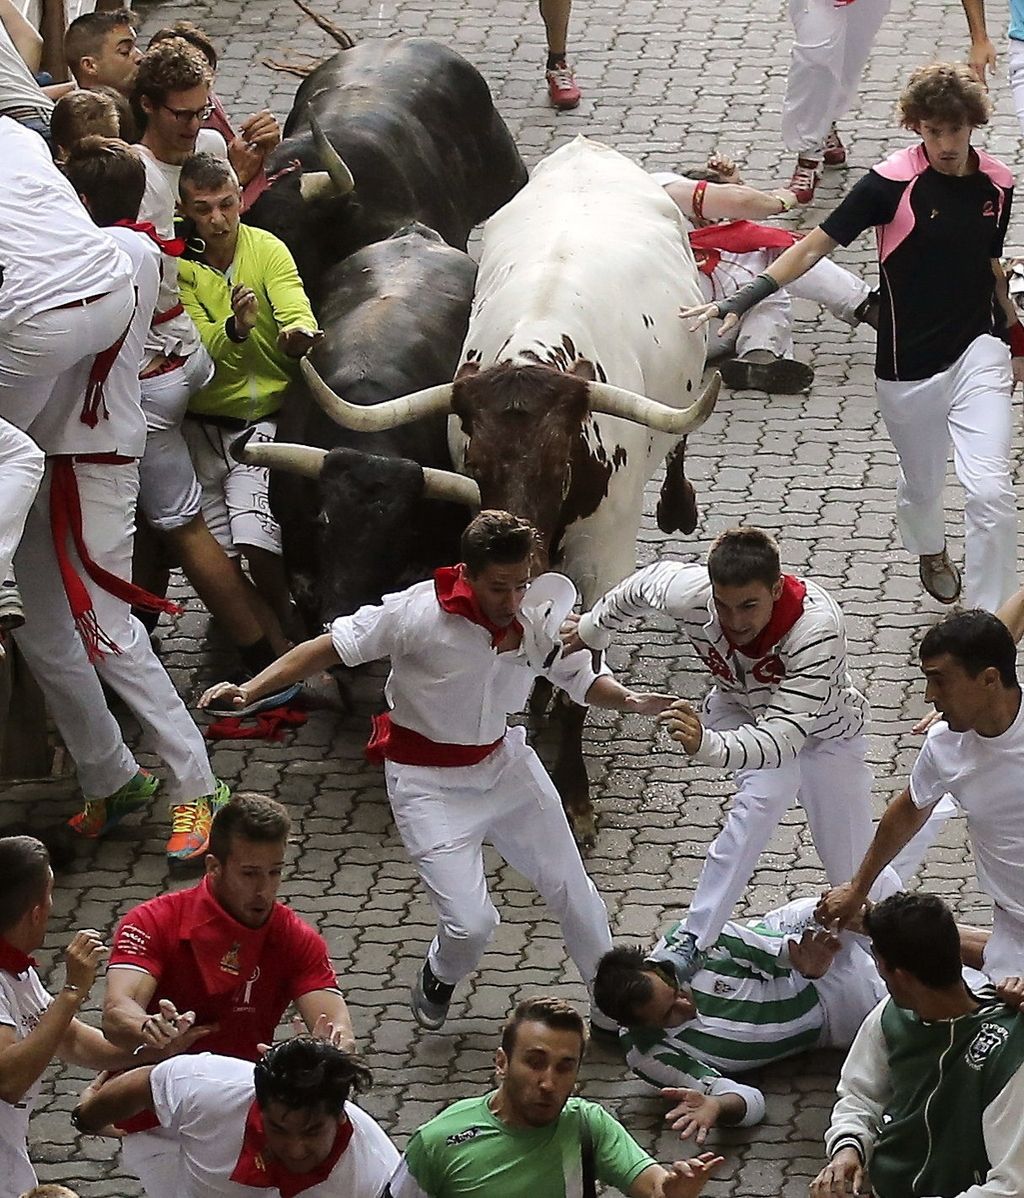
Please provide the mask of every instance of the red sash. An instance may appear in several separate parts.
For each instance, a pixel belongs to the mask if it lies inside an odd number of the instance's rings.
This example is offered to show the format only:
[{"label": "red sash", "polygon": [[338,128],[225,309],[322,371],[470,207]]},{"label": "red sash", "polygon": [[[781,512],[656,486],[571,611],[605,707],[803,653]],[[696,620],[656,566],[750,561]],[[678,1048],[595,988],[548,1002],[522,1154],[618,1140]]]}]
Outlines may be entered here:
[{"label": "red sash", "polygon": [[720,263],[722,252],[745,253],[766,249],[786,249],[802,236],[782,228],[742,220],[709,225],[689,232],[689,239],[697,260],[698,270],[709,277]]},{"label": "red sash", "polygon": [[371,737],[365,748],[366,759],[373,764],[382,764],[386,759],[402,764],[439,767],[457,767],[474,765],[484,760],[501,745],[504,735],[493,743],[485,745],[468,745],[437,742],[393,722],[389,712],[372,717]]}]

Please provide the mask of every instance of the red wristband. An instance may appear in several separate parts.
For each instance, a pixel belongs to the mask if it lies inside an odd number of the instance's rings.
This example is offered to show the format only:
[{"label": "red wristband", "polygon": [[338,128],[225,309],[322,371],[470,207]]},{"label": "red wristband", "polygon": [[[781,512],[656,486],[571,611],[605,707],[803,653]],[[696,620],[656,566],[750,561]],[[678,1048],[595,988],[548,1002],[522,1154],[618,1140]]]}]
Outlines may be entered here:
[{"label": "red wristband", "polygon": [[1020,322],[1016,322],[1009,330],[1009,341],[1011,357],[1024,357],[1024,327]]}]

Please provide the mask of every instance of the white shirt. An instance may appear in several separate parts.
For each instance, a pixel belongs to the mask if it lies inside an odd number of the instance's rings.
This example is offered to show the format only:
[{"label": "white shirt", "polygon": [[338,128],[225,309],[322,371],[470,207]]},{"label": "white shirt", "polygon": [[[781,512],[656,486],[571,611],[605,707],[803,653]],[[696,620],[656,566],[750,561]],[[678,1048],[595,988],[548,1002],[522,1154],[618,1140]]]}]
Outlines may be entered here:
[{"label": "white shirt", "polygon": [[[168,239],[175,236],[174,218],[178,203],[178,187],[182,164],[170,164],[158,160],[149,148],[140,143],[133,147],[142,159],[146,170],[146,184],[138,220],[152,222],[160,236]],[[191,318],[184,312],[177,316],[152,327],[146,339],[146,360],[158,355],[187,357],[201,347],[201,338]],[[157,313],[168,311],[180,303],[177,259],[163,254],[161,282],[156,307]],[[197,137],[196,152],[208,152],[227,161],[227,146],[221,134],[214,130],[201,129]]]},{"label": "white shirt", "polygon": [[7,117],[0,116],[0,264],[4,272],[0,295],[0,334],[40,313],[77,299],[108,293],[132,278],[132,264],[106,231],[95,226],[69,182],[55,166],[42,137]]},{"label": "white shirt", "polygon": [[[162,1126],[177,1138],[181,1148],[181,1198],[209,1198],[210,1194],[240,1198],[279,1198],[280,1191],[275,1187],[256,1188],[230,1180],[243,1146],[246,1116],[254,1100],[253,1064],[236,1059],[206,1053],[173,1057],[155,1066],[150,1077],[155,1112]],[[397,1150],[375,1120],[352,1103],[345,1103],[345,1113],[353,1126],[352,1138],[327,1179],[302,1191],[301,1198],[378,1198],[400,1160]]]},{"label": "white shirt", "polygon": [[[37,1185],[37,1180],[27,1152],[27,1133],[30,1116],[39,1096],[42,1082],[41,1077],[28,1091],[20,1103],[13,1104],[0,1100],[0,1188],[4,1194],[19,1194]],[[34,968],[30,967],[25,975],[17,976],[0,969],[0,1024],[13,1028],[18,1041],[32,1031],[52,1000],[42,985]]]},{"label": "white shirt", "polygon": [[662,611],[680,621],[683,632],[716,680],[716,690],[749,717],[751,723],[733,731],[716,731],[706,727],[695,761],[722,768],[776,768],[794,759],[810,735],[824,740],[851,737],[862,733],[868,713],[867,699],[853,686],[847,667],[845,621],[839,606],[818,584],[807,580],[803,611],[792,626],[762,658],[755,660],[732,648],[718,621],[707,566],[665,561],[640,570],[607,593],[580,621],[579,634],[585,644],[604,649],[611,641],[610,629],[618,628],[631,618],[649,611]]},{"label": "white shirt", "polygon": [[8,107],[23,106],[39,109],[44,114],[52,113],[54,104],[42,91],[14,43],[2,19],[0,19],[0,112],[6,111]]},{"label": "white shirt", "polygon": [[1024,924],[1024,736],[1024,701],[1012,725],[998,737],[983,737],[973,731],[953,732],[944,720],[933,725],[913,767],[909,786],[911,797],[917,808],[931,807],[948,793],[966,815],[979,883],[997,906]]},{"label": "white shirt", "polygon": [[505,734],[508,714],[523,710],[536,677],[542,674],[580,705],[599,673],[609,673],[605,666],[595,674],[590,654],[582,651],[556,660],[549,669],[539,670],[530,665],[523,650],[498,654],[492,646],[490,632],[460,615],[446,612],[438,604],[432,579],[387,596],[380,606],[367,606],[333,621],[330,630],[335,650],[346,665],[353,666],[390,656],[391,668],[384,691],[395,723],[441,744],[484,745],[497,741]]},{"label": "white shirt", "polygon": [[139,375],[159,285],[161,253],[155,242],[145,234],[123,227],[108,227],[107,231],[132,262],[137,303],[127,336],[106,380],[98,423],[92,428],[80,419],[88,378],[94,359],[90,357],[76,364],[59,377],[52,393],[43,410],[26,431],[47,454],[115,453],[127,457],[142,457],[146,442],[146,422],[141,407]]},{"label": "white shirt", "polygon": [[[65,0],[65,22],[69,24],[78,17],[95,11],[96,0]],[[19,8],[22,13],[36,28],[40,30],[42,15],[42,0],[14,0],[15,6]],[[131,8],[131,3],[124,3],[123,8]]]}]

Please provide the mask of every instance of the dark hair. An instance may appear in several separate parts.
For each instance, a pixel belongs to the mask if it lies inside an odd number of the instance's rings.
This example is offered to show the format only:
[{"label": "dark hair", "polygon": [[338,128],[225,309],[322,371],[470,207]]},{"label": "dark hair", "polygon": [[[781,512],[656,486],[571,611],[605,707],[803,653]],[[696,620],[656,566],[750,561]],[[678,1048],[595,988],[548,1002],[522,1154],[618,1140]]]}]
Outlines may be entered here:
[{"label": "dark hair", "polygon": [[937,896],[921,893],[898,893],[868,907],[863,922],[876,954],[890,970],[901,968],[928,987],[941,989],[956,985],[962,978],[962,961],[959,935],[953,915],[948,906]]},{"label": "dark hair", "polygon": [[64,38],[64,57],[68,67],[74,74],[83,57],[97,55],[102,51],[104,42],[110,33],[124,26],[134,30],[137,26],[137,17],[129,8],[114,11],[96,11],[79,16],[68,25]]},{"label": "dark hair", "polygon": [[636,1024],[638,1010],[653,998],[652,970],[646,959],[644,950],[639,947],[620,946],[609,951],[599,961],[593,988],[594,1001],[601,1012],[622,1026],[630,1026]]},{"label": "dark hair", "polygon": [[182,166],[179,178],[179,193],[183,194],[186,183],[194,191],[210,191],[218,188],[227,183],[238,185],[238,179],[229,162],[211,153],[203,152],[188,157]]},{"label": "dark hair", "polygon": [[205,32],[191,21],[183,19],[175,22],[170,26],[158,29],[151,37],[147,49],[151,48],[161,42],[175,37],[183,39],[204,55],[212,71],[217,69],[218,57],[214,45]]},{"label": "dark hair", "polygon": [[90,215],[98,226],[110,226],[121,220],[136,221],[146,186],[146,174],[143,162],[129,146],[119,139],[91,135],[74,142],[64,166],[64,172],[75,190],[87,200]]},{"label": "dark hair", "polygon": [[310,1035],[299,1035],[272,1046],[255,1065],[254,1078],[256,1101],[262,1109],[269,1103],[278,1103],[290,1111],[301,1110],[322,1111],[336,1118],[340,1117],[350,1093],[362,1094],[372,1086],[372,1074],[365,1062],[357,1055],[343,1051],[324,1040]]},{"label": "dark hair", "polygon": [[461,543],[461,556],[469,575],[477,575],[490,564],[511,565],[530,558],[537,543],[537,532],[529,521],[505,511],[495,510],[483,510],[473,519],[462,534]]},{"label": "dark hair", "polygon": [[948,615],[926,633],[920,645],[919,656],[922,663],[946,654],[954,658],[969,676],[976,677],[985,669],[996,668],[1005,687],[1019,686],[1016,670],[1016,647],[1008,628],[992,613],[979,609],[974,609]]},{"label": "dark hair", "polygon": [[112,99],[98,91],[81,89],[74,91],[60,98],[54,107],[50,122],[51,140],[55,149],[66,155],[79,140],[90,135],[115,138],[120,136],[120,124],[118,111]]},{"label": "dark hair", "polygon": [[278,843],[286,841],[290,831],[291,821],[285,807],[274,799],[251,792],[240,792],[233,795],[229,802],[218,810],[212,822],[208,852],[223,865],[228,859],[233,838],[237,837],[257,843]]},{"label": "dark hair", "polygon": [[538,1022],[551,1029],[575,1032],[580,1037],[580,1054],[581,1060],[587,1041],[587,1029],[583,1018],[576,1009],[567,1002],[559,998],[543,996],[527,999],[519,1003],[502,1028],[500,1045],[507,1057],[511,1058],[514,1051],[519,1026],[526,1022]]},{"label": "dark hair", "polygon": [[134,144],[138,139],[137,125],[128,97],[112,86],[97,84],[88,90],[96,94],[104,95],[110,99],[116,107],[119,127],[119,135],[121,139],[130,144]]},{"label": "dark hair", "polygon": [[146,97],[154,106],[162,105],[170,92],[189,90],[202,84],[209,86],[212,80],[212,73],[206,60],[200,52],[181,38],[175,37],[159,43],[148,50],[140,62],[131,96],[132,111],[140,127],[145,128],[147,116],[141,100]]},{"label": "dark hair", "polygon": [[988,124],[991,112],[991,104],[985,87],[966,64],[937,62],[919,68],[913,72],[898,101],[898,113],[902,126],[910,128],[927,121],[955,124],[967,124],[973,128]]},{"label": "dark hair", "polygon": [[738,527],[724,531],[713,542],[707,558],[707,567],[713,585],[728,586],[744,586],[759,581],[770,589],[779,581],[781,570],[778,544],[768,532],[752,527]]},{"label": "dark hair", "polygon": [[26,913],[43,901],[49,877],[50,861],[48,851],[41,841],[31,836],[11,836],[0,838],[0,935],[16,925]]}]

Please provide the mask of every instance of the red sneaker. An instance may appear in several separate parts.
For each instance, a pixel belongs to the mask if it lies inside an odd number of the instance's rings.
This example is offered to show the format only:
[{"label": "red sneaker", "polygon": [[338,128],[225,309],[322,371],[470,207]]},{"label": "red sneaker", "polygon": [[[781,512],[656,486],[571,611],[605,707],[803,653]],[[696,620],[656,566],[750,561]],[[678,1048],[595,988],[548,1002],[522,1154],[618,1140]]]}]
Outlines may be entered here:
[{"label": "red sneaker", "polygon": [[574,73],[567,63],[563,62],[558,65],[546,71],[546,77],[550,102],[557,110],[566,110],[574,108],[580,103],[581,93],[576,81]]},{"label": "red sneaker", "polygon": [[847,160],[847,151],[841,140],[835,125],[833,124],[823,144],[823,161],[826,166],[834,167],[845,165]]},{"label": "red sneaker", "polygon": [[820,178],[817,160],[806,158],[800,156],[797,160],[797,165],[787,186],[788,190],[794,193],[799,204],[806,204],[812,201],[815,194],[815,190]]}]

